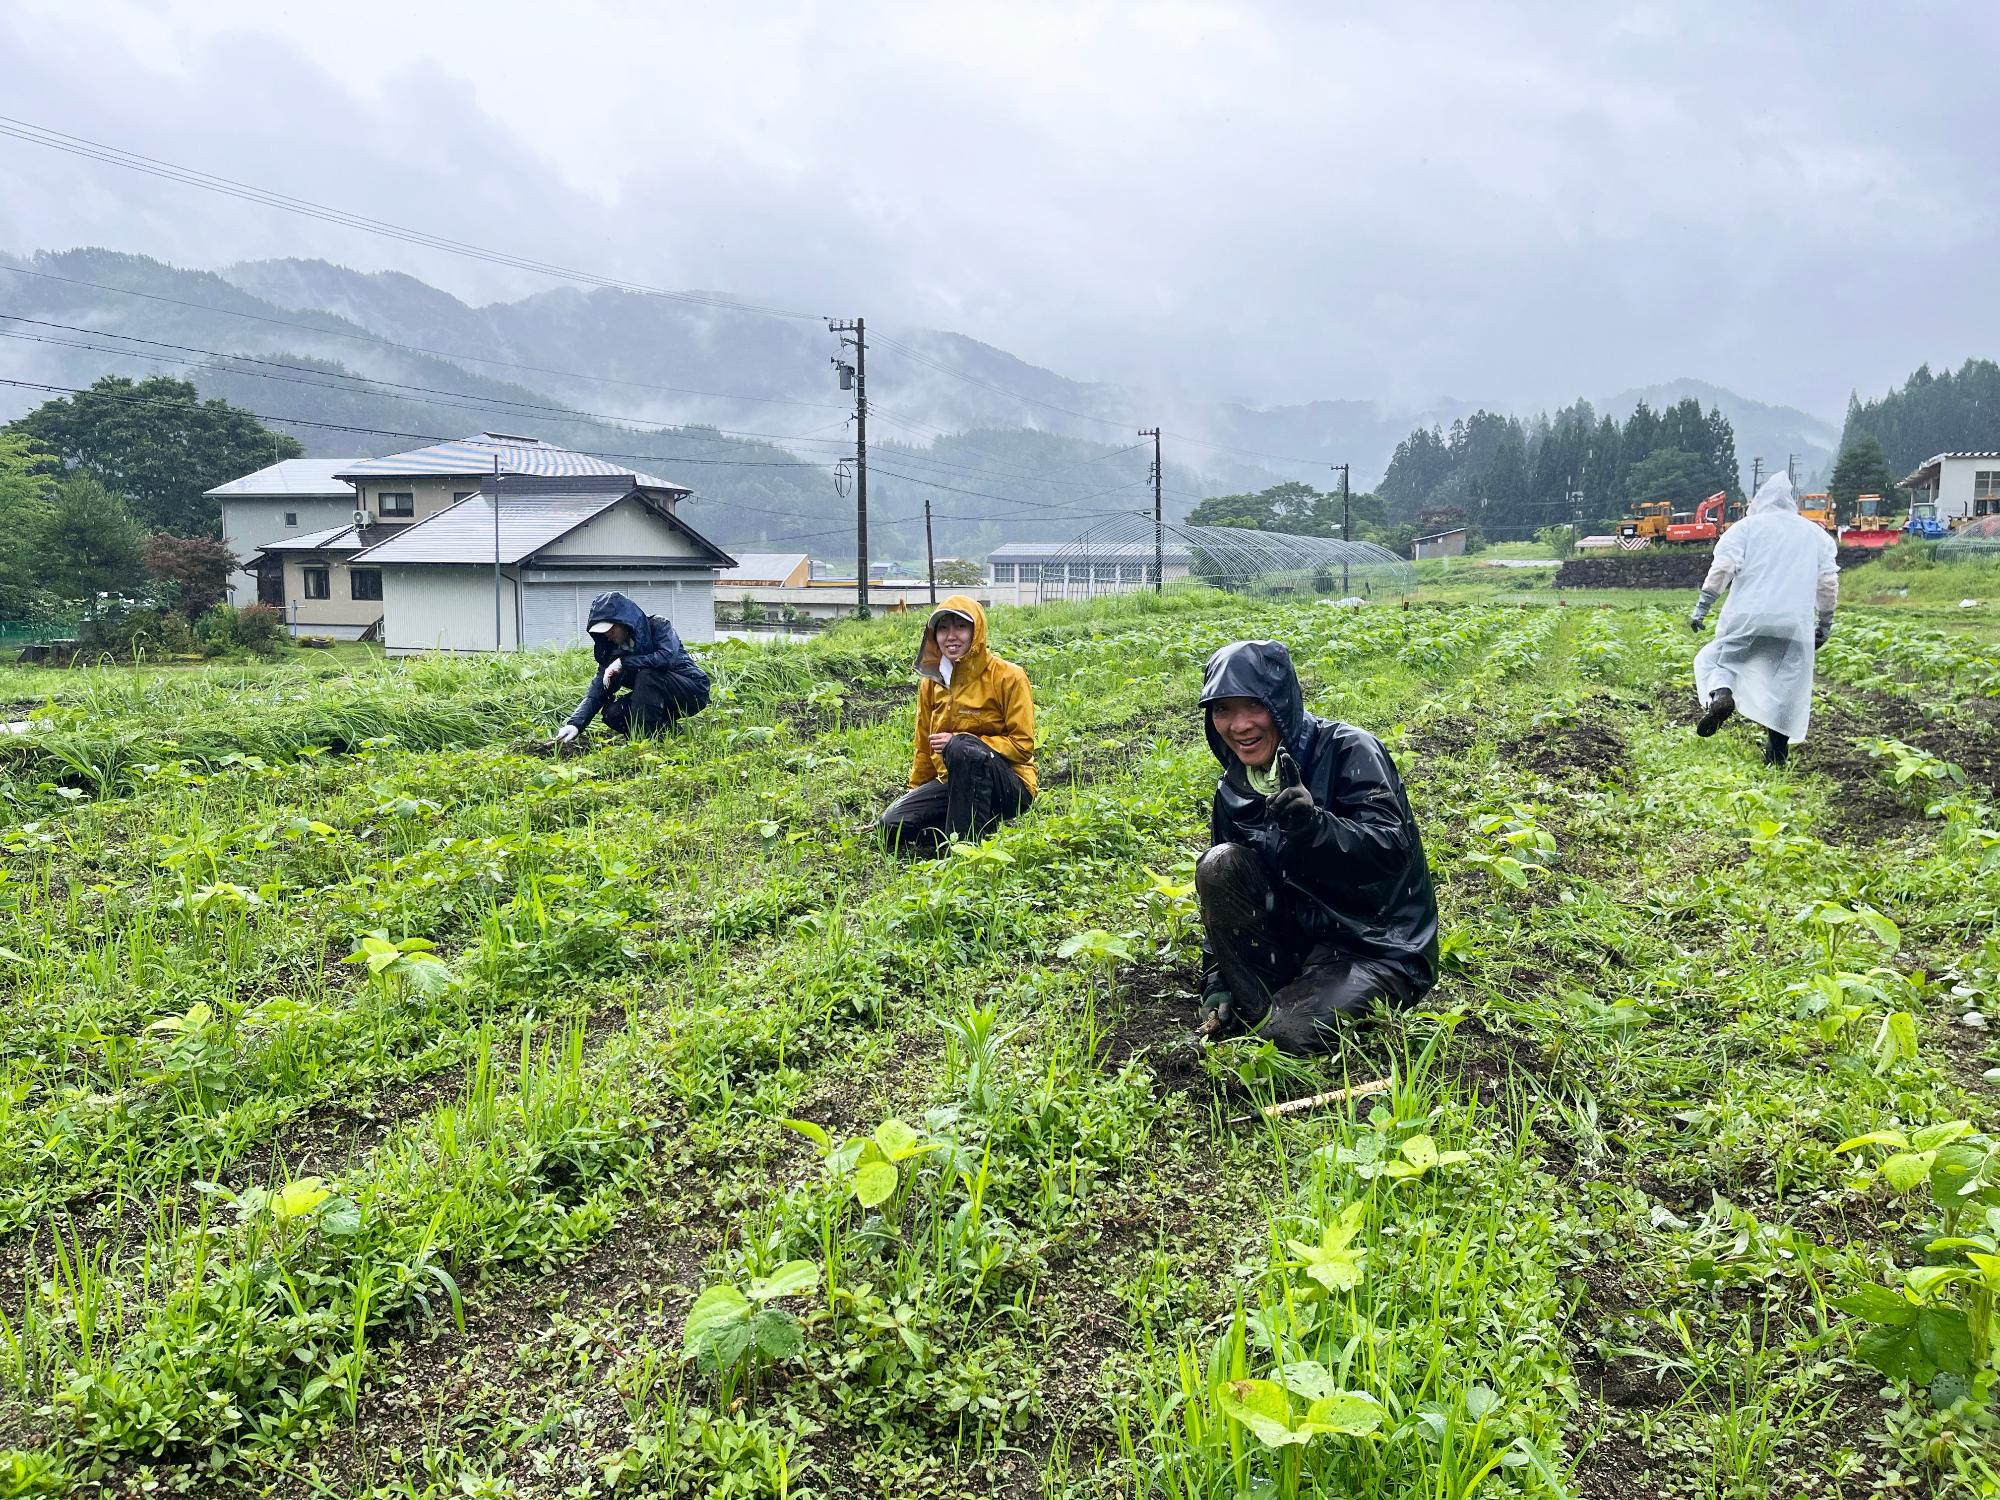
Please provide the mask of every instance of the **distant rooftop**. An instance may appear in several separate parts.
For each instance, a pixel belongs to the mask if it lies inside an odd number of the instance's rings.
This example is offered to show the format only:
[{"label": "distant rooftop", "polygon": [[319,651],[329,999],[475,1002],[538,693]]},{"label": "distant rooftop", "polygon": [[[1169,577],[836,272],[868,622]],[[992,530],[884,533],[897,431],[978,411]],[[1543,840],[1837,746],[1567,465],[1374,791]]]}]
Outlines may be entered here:
[{"label": "distant rooftop", "polygon": [[[263,544],[259,550],[266,552],[293,551],[309,552],[318,551],[358,550],[369,544],[357,538],[353,525],[345,525],[303,534]],[[374,528],[379,533],[382,528]]]},{"label": "distant rooftop", "polygon": [[724,571],[718,580],[725,583],[757,579],[781,580],[786,578],[802,564],[810,564],[807,554],[779,553],[738,553],[735,566]]},{"label": "distant rooftop", "polygon": [[[1070,542],[1030,542],[1008,543],[989,553],[988,561],[1001,563],[1058,559],[1081,563],[1099,560],[1150,559],[1155,551],[1151,543],[1106,544]],[[1164,558],[1180,561],[1189,561],[1190,551],[1177,539],[1169,537],[1162,548]]]},{"label": "distant rooftop", "polygon": [[693,493],[688,487],[634,470],[629,466],[561,447],[533,437],[489,432],[373,459],[351,460],[338,466],[341,478],[421,477],[426,476],[478,477],[496,472],[548,476],[624,476],[643,487],[671,492],[676,497]]},{"label": "distant rooftop", "polygon": [[279,462],[205,491],[207,497],[217,499],[255,498],[332,498],[352,501],[354,494],[352,485],[337,477],[358,461],[353,459],[292,459]]},{"label": "distant rooftop", "polygon": [[[494,562],[518,564],[629,497],[658,487],[634,484],[632,476],[622,472],[607,476],[508,476],[421,521],[402,528],[373,545],[357,560],[372,564]],[[661,518],[711,553],[711,562],[726,566],[734,560],[666,510],[667,494],[646,495]],[[489,490],[499,489],[496,539],[495,499]]]}]

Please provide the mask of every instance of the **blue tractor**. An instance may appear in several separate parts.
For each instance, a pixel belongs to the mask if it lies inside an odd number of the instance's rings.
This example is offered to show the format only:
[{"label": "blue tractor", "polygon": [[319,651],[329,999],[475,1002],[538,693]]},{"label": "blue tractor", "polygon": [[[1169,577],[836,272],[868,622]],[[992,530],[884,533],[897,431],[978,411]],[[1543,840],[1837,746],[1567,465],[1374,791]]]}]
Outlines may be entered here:
[{"label": "blue tractor", "polygon": [[1937,516],[1937,508],[1935,502],[1914,502],[1912,506],[1910,516],[1904,527],[1906,534],[1917,539],[1929,541],[1941,540],[1949,535],[1951,527]]}]

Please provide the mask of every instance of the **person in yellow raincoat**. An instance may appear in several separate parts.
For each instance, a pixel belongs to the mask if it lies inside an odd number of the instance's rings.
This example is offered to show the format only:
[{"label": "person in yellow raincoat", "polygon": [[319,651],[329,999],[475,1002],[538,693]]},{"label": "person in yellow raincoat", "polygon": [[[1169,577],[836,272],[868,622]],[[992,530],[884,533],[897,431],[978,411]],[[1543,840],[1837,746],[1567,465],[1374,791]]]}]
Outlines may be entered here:
[{"label": "person in yellow raincoat", "polygon": [[936,850],[953,840],[982,837],[1000,822],[1018,816],[1028,808],[1037,790],[1034,762],[1034,710],[1030,686],[1023,668],[990,652],[982,605],[965,595],[952,595],[929,616],[914,667],[921,677],[912,764],[907,790],[880,815],[879,828],[891,849]]}]

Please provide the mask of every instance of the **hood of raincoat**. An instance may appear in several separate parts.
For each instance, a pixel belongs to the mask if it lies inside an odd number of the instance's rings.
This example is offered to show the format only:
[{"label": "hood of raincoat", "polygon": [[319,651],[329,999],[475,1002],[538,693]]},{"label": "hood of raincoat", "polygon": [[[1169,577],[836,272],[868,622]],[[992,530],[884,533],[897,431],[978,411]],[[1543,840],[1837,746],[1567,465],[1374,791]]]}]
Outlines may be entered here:
[{"label": "hood of raincoat", "polygon": [[973,622],[972,642],[965,655],[953,668],[954,677],[962,673],[973,679],[983,672],[988,654],[986,618],[982,606],[975,600],[960,593],[946,598],[932,613],[927,622],[914,665],[918,674],[942,685],[944,677],[939,664],[942,659],[942,651],[935,634],[939,616],[947,613],[963,615]]},{"label": "hood of raincoat", "polygon": [[1217,700],[1234,697],[1252,698],[1264,704],[1273,716],[1283,745],[1302,770],[1306,767],[1309,718],[1304,709],[1302,691],[1288,649],[1281,643],[1267,640],[1235,641],[1217,650],[1207,664],[1200,700],[1208,745],[1225,770],[1237,759],[1215,730],[1208,707]]},{"label": "hood of raincoat", "polygon": [[592,636],[594,655],[601,666],[620,654],[645,655],[657,649],[653,628],[649,617],[641,606],[622,593],[612,591],[595,596],[590,606],[588,624],[593,625],[608,620],[623,624],[631,634],[631,640],[622,647],[611,641],[608,633]]},{"label": "hood of raincoat", "polygon": [[1792,481],[1787,473],[1781,471],[1762,482],[1751,502],[1748,514],[1753,515],[1775,511],[1784,511],[1797,514],[1799,509]]}]

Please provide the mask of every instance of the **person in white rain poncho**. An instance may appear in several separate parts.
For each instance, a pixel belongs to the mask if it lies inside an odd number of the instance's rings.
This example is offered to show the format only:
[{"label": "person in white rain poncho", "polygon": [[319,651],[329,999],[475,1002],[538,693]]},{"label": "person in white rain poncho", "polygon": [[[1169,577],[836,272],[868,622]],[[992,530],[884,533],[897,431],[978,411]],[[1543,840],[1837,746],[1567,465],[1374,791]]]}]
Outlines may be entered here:
[{"label": "person in white rain poncho", "polygon": [[1767,730],[1765,764],[1784,765],[1791,744],[1804,740],[1808,729],[1815,654],[1830,632],[1838,594],[1837,547],[1827,531],[1800,516],[1789,475],[1779,472],[1758,489],[1746,518],[1723,534],[1689,623],[1698,632],[1718,596],[1727,591],[1715,638],[1698,652],[1694,665],[1697,692],[1704,709],[1696,732],[1712,736],[1731,715],[1738,712]]}]

